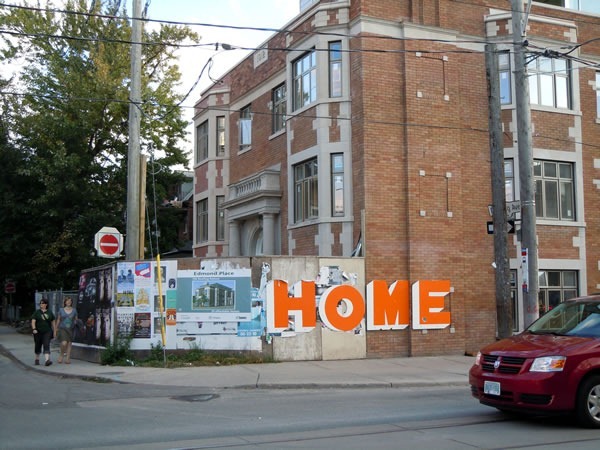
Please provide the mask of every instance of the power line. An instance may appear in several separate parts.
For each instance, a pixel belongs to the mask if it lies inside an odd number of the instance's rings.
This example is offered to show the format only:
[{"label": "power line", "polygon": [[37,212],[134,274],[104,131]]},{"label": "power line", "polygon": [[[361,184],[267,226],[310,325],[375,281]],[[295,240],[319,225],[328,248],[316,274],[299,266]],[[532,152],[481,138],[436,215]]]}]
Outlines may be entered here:
[{"label": "power line", "polygon": [[[145,13],[139,18],[132,17],[131,19],[170,25],[194,27],[209,27],[229,29],[305,35],[319,35],[363,39],[442,43],[453,44],[465,43],[478,44],[487,44],[488,40],[471,39],[461,40],[421,38],[409,38],[375,35],[366,36],[332,32],[316,31],[303,31],[265,27],[238,26],[221,24],[153,19],[146,18],[146,14],[150,1],[148,0],[145,7]],[[72,15],[80,15],[88,17],[94,17],[111,20],[124,18],[116,15],[74,11],[55,8],[40,8],[29,6],[0,3],[0,7],[11,8],[42,12],[51,12]],[[0,30],[0,33],[22,36],[44,38],[52,38],[116,43],[130,45],[132,41],[117,39],[95,38],[84,38],[73,36],[42,34],[35,34]],[[482,53],[474,50],[462,50],[456,51],[446,50],[442,51],[424,50],[392,50],[370,49],[359,49],[357,50],[341,50],[349,52],[398,53],[414,52],[431,53]],[[219,43],[195,44],[186,44],[163,42],[143,42],[142,45],[151,46],[168,46],[178,48],[197,48],[219,46]],[[268,48],[273,51],[306,51],[310,50],[327,51],[327,49],[309,49],[289,47],[285,48]],[[597,41],[598,37],[573,46],[565,55],[585,45]],[[254,51],[262,49],[255,47],[228,46],[232,49]],[[456,0],[457,2],[472,6],[482,7],[486,6],[463,0]],[[580,60],[581,64],[595,67],[596,63]],[[580,22],[597,24],[598,22],[586,21],[576,16],[575,20]],[[558,17],[550,15],[544,15],[544,17]],[[507,12],[513,10],[509,8]]]},{"label": "power line", "polygon": [[[412,122],[366,120],[365,123],[377,125],[397,126],[446,130],[466,131],[482,133],[489,133],[489,128],[466,127]],[[107,99],[96,99],[77,97],[71,98],[57,95],[22,93],[0,91],[0,95],[7,95],[41,97],[52,99],[80,101],[100,102],[104,103],[111,102],[128,104],[133,103],[131,100]],[[297,114],[286,114],[286,120],[299,119],[324,119],[346,121],[352,120],[352,117],[338,116],[328,116],[303,113]],[[542,135],[535,133],[533,137],[588,147],[600,149],[600,144],[594,144]],[[210,111],[215,111],[225,113],[241,113],[240,109],[217,107],[203,107],[179,105],[180,108],[185,108],[196,109],[203,112]],[[257,111],[253,111],[253,115],[273,117],[276,113]],[[153,103],[152,106],[166,107],[166,108],[173,106]],[[141,108],[146,102],[137,103],[138,108]],[[159,120],[167,115],[167,113],[153,120]],[[147,118],[152,119],[149,115],[144,114]]]},{"label": "power line", "polygon": [[[93,37],[87,37],[41,33],[27,33],[0,29],[0,34],[7,34],[13,36],[33,38],[54,39],[59,39],[86,42],[97,42],[121,44],[127,45],[138,44],[148,47],[154,47],[159,46],[163,47],[184,48],[212,48],[227,45],[227,50],[234,50],[255,51],[264,49],[264,47],[247,47],[215,42],[209,43],[200,43],[188,44],[165,42],[153,42],[149,41],[135,42],[124,39]],[[369,53],[392,54],[417,53],[434,54],[447,54],[451,53],[466,54],[480,54],[485,52],[482,50],[435,50],[413,49],[408,50],[404,49],[379,49],[367,48],[365,49],[340,49],[339,52],[346,53]],[[309,47],[267,47],[271,51],[294,52],[305,52],[309,51],[326,52],[331,51],[326,48],[316,48],[311,46]],[[434,40],[419,39],[419,41],[423,41],[440,42]]]},{"label": "power line", "polygon": [[[222,24],[195,22],[177,21],[156,19],[129,17],[129,19],[162,24],[179,26],[217,28],[239,30],[266,32],[294,34],[308,36],[313,36],[317,35],[337,37],[379,40],[404,41],[413,42],[431,42],[455,44],[465,43],[472,44],[484,44],[488,41],[484,39],[466,39],[462,40],[450,39],[414,38],[374,35],[361,35],[323,31],[303,31],[291,29],[263,27],[241,26]],[[123,20],[122,16],[74,11],[54,8],[40,8],[31,6],[15,5],[0,3],[0,7],[6,7],[41,12],[50,12],[71,15],[78,15],[112,20],[116,19]],[[180,45],[167,43],[150,43],[150,45],[159,45],[180,46]],[[240,49],[249,50],[256,50],[259,48],[247,48],[239,47]],[[182,47],[193,47],[197,45],[181,45]],[[48,37],[62,37],[49,35]],[[209,44],[199,44],[202,45],[211,45]],[[123,43],[132,43],[124,41]]]}]

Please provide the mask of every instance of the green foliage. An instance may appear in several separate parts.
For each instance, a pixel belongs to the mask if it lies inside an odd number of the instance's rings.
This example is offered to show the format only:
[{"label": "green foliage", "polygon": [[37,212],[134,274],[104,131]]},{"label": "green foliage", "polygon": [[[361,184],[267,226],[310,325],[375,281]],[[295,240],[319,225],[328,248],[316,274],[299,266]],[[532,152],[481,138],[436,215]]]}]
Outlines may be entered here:
[{"label": "green foliage", "polygon": [[136,366],[177,368],[184,367],[211,366],[246,364],[257,364],[273,362],[272,358],[253,353],[221,352],[207,352],[200,349],[195,345],[188,350],[175,353],[166,351],[166,367],[164,349],[160,343],[151,346],[150,354],[145,358],[135,362]]},{"label": "green foliage", "polygon": [[[119,11],[121,0],[92,1],[91,11],[86,0],[69,0],[55,10],[53,2],[39,2],[43,9],[5,8],[0,17],[0,62],[4,65],[17,61],[21,68],[18,75],[9,80],[0,80],[1,91],[15,94],[3,96],[0,112],[0,164],[7,169],[0,181],[1,202],[0,207],[0,279],[11,278],[31,289],[75,288],[80,271],[106,262],[91,255],[95,233],[103,226],[112,226],[125,231],[128,138],[131,28],[125,11]],[[141,143],[143,149],[151,145],[160,156],[154,162],[162,167],[155,177],[158,204],[176,177],[171,168],[176,165],[188,166],[188,156],[182,145],[186,125],[177,106],[181,99],[174,89],[180,83],[180,74],[175,57],[176,45],[185,40],[197,42],[199,37],[187,27],[161,25],[159,30],[144,31],[144,41],[169,44],[143,46],[142,65]],[[160,226],[170,227],[175,219],[167,217]],[[69,10],[80,14],[64,14],[57,10]],[[100,17],[102,14],[123,17],[117,18]]]},{"label": "green foliage", "polygon": [[196,346],[192,346],[189,350],[174,353],[164,349],[161,343],[152,344],[149,354],[143,358],[139,358],[130,350],[131,338],[124,339],[120,338],[114,345],[109,343],[101,354],[101,364],[105,365],[120,366],[160,367],[173,368],[205,366],[214,366],[244,364],[257,364],[275,362],[272,358],[260,354],[236,352],[207,352],[200,349]]},{"label": "green foliage", "polygon": [[110,365],[119,366],[132,365],[134,359],[132,351],[130,350],[131,338],[121,338],[116,340],[114,344],[107,344],[105,349],[101,352],[100,359],[102,365]]}]

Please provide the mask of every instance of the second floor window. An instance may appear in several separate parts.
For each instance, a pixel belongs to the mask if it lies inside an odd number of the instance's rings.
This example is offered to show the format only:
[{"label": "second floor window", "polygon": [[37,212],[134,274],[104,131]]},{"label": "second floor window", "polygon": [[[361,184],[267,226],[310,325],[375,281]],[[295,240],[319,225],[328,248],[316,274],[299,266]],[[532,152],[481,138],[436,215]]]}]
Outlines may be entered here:
[{"label": "second floor window", "polygon": [[331,166],[332,212],[333,216],[344,216],[344,165],[343,154],[331,154]]},{"label": "second floor window", "polygon": [[218,116],[216,119],[216,125],[217,123],[216,132],[217,133],[216,140],[216,146],[217,144],[216,153],[217,156],[221,156],[225,154],[225,116]]},{"label": "second floor window", "polygon": [[511,202],[515,201],[515,183],[514,166],[514,162],[511,158],[504,161],[504,167],[505,189],[505,196],[506,202]]},{"label": "second floor window", "polygon": [[298,223],[309,219],[318,217],[318,172],[317,157],[294,166],[294,222]]},{"label": "second floor window", "polygon": [[216,224],[216,240],[221,241],[225,240],[225,211],[223,207],[224,200],[224,196],[216,196],[216,207],[217,211]]},{"label": "second floor window", "polygon": [[544,3],[552,5],[565,7],[571,9],[579,10],[583,12],[589,12],[593,13],[600,14],[600,2],[597,0],[536,0],[540,3]]},{"label": "second floor window", "polygon": [[342,43],[339,41],[329,43],[329,84],[330,82],[329,91],[330,97],[338,97],[342,96]]},{"label": "second floor window", "polygon": [[600,72],[596,72],[595,77],[595,82],[596,100],[597,118],[600,118]]},{"label": "second floor window", "polygon": [[208,158],[208,120],[196,127],[196,164]]},{"label": "second floor window", "polygon": [[208,242],[208,199],[204,199],[196,202],[196,243]]},{"label": "second floor window", "polygon": [[316,58],[316,52],[313,50],[293,62],[293,111],[299,109],[315,101],[317,96]]},{"label": "second floor window", "polygon": [[285,128],[286,102],[287,101],[286,94],[286,84],[282,84],[275,88],[272,92],[272,119],[272,132],[275,133]]},{"label": "second floor window", "polygon": [[574,201],[574,178],[573,173],[574,169],[573,164],[560,162],[535,160],[534,165],[536,216],[543,219],[572,221],[575,220]]},{"label": "second floor window", "polygon": [[510,52],[503,52],[498,54],[499,86],[500,84],[500,104],[510,104],[512,101],[511,82],[512,72],[511,74],[510,56]]},{"label": "second floor window", "polygon": [[536,57],[527,65],[530,93],[530,103],[545,106],[557,108],[570,108],[570,86],[569,66],[567,60],[543,57]]},{"label": "second floor window", "polygon": [[252,115],[250,105],[248,105],[240,111],[240,115],[239,128],[240,132],[239,141],[239,147],[240,151],[249,149],[251,147],[252,139]]}]

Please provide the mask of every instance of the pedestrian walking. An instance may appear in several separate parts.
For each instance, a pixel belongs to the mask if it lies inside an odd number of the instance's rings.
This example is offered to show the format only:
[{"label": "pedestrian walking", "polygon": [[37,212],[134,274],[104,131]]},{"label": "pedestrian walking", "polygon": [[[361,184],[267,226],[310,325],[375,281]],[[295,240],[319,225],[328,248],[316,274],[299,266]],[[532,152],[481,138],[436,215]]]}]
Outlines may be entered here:
[{"label": "pedestrian walking", "polygon": [[63,357],[66,364],[70,364],[71,353],[74,329],[78,319],[77,311],[73,306],[73,301],[71,297],[67,296],[63,302],[63,306],[59,311],[56,321],[55,328],[55,335],[60,344],[60,354],[58,358],[58,363],[63,363]]},{"label": "pedestrian walking", "polygon": [[39,309],[34,312],[31,318],[31,323],[34,341],[35,365],[39,365],[39,358],[43,348],[45,361],[45,365],[48,366],[52,364],[50,357],[50,342],[53,337],[55,318],[54,314],[48,310],[49,301],[45,298],[41,298]]}]

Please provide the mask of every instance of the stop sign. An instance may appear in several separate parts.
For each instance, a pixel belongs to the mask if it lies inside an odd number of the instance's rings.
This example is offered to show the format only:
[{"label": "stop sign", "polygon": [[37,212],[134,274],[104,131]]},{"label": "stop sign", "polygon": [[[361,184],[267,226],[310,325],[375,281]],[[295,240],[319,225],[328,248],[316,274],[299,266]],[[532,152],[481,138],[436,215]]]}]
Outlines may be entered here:
[{"label": "stop sign", "polygon": [[119,256],[123,248],[122,249],[123,240],[121,235],[116,228],[108,227],[104,227],[95,235],[95,247],[97,251],[97,255],[101,257],[115,258]]}]

